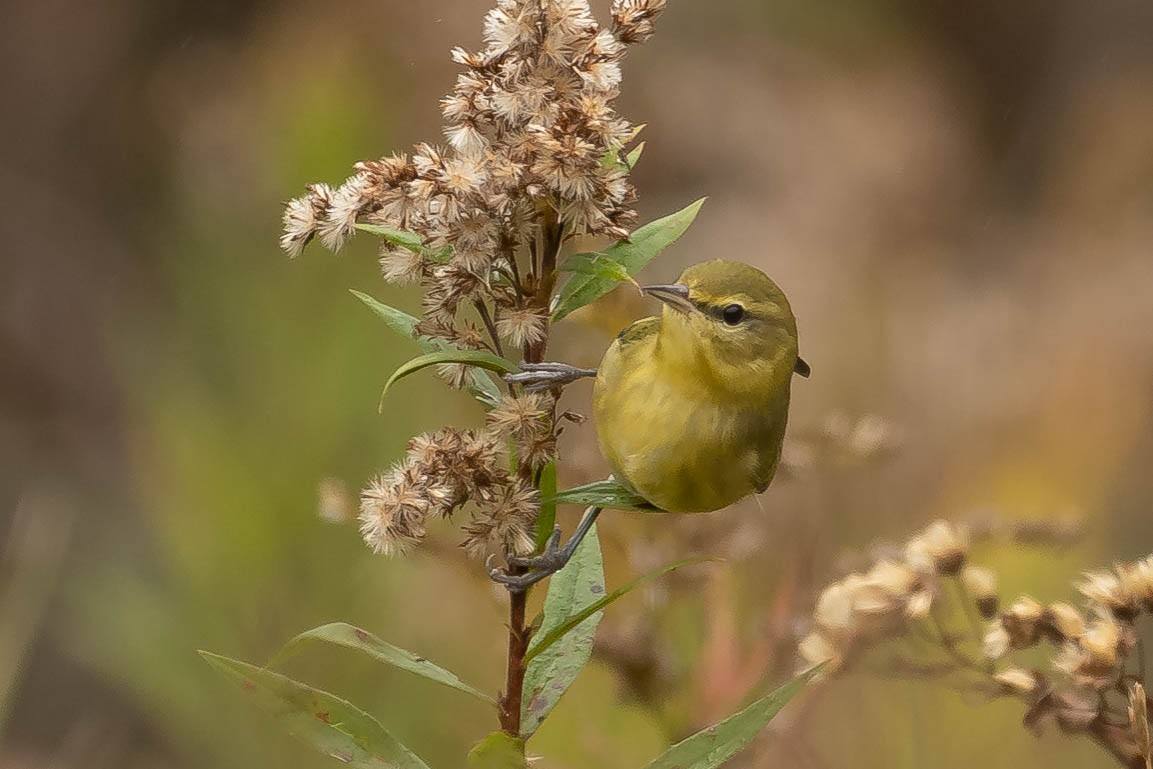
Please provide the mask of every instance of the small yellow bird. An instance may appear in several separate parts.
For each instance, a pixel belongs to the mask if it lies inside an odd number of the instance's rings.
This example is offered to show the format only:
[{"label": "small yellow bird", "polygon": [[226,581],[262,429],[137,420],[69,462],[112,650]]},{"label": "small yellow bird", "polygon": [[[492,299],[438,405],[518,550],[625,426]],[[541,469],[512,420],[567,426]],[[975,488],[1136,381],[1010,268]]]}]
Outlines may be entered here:
[{"label": "small yellow bird", "polygon": [[675,284],[646,287],[645,292],[665,303],[661,316],[642,319],[624,330],[606,353],[598,370],[594,393],[594,417],[601,449],[618,481],[663,510],[671,512],[715,511],[768,486],[777,470],[786,426],[793,373],[808,376],[809,366],[798,356],[797,323],[783,291],[762,271],[742,263],[717,260],[688,267]]},{"label": "small yellow bird", "polygon": [[[663,511],[685,513],[717,510],[769,486],[779,463],[786,427],[793,374],[808,377],[811,368],[799,355],[796,320],[783,291],[763,271],[739,262],[716,260],[688,267],[675,284],[647,286],[641,290],[665,303],[661,315],[640,319],[619,334],[596,371],[554,363],[527,364],[505,380],[534,389],[558,387],[586,376],[595,376],[594,415],[600,446],[618,482]],[[489,570],[492,578],[513,590],[523,590],[564,566],[601,511],[600,507],[589,507],[570,540],[561,548],[559,528],[554,531],[544,552],[535,556],[510,558],[508,563],[524,573]]]}]

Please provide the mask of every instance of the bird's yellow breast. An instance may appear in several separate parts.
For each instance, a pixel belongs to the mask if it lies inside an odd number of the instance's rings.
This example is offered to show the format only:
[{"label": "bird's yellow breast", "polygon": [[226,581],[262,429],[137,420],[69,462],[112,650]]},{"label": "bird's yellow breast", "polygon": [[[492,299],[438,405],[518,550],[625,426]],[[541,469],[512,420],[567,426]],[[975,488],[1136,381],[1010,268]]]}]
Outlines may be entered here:
[{"label": "bird's yellow breast", "polygon": [[773,386],[734,398],[689,354],[661,355],[658,350],[661,320],[651,317],[635,324],[610,347],[599,368],[594,393],[594,415],[601,449],[618,479],[661,509],[673,512],[700,512],[720,509],[766,486],[776,471],[786,424],[791,370],[782,377],[773,377]]}]

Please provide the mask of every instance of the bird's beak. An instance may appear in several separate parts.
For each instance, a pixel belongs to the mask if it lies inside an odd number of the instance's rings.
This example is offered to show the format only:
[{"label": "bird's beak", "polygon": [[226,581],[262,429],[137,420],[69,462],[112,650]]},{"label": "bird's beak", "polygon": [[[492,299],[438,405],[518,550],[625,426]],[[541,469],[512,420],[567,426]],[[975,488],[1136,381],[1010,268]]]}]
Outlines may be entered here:
[{"label": "bird's beak", "polygon": [[682,284],[661,284],[642,287],[643,292],[656,298],[675,310],[686,313],[695,309],[695,305],[689,300],[689,287]]},{"label": "bird's beak", "polygon": [[811,366],[802,358],[798,357],[794,367],[794,372],[803,377],[808,378],[811,373]]}]

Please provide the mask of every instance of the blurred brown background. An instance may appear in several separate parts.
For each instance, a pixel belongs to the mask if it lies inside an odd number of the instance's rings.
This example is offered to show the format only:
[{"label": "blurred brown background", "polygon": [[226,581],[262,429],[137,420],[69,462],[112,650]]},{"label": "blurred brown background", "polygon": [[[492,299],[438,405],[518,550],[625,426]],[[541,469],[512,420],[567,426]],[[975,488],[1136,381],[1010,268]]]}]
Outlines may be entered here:
[{"label": "blurred brown background", "polygon": [[[341,181],[353,162],[440,136],[437,103],[456,75],[447,49],[478,44],[486,0],[302,2],[6,1],[0,10],[0,256],[0,767],[327,767],[331,761],[307,752],[237,697],[194,654],[201,647],[260,662],[301,629],[342,618],[426,654],[490,691],[502,681],[503,605],[445,525],[424,552],[401,562],[371,557],[354,530],[316,516],[316,484],[329,475],[357,484],[395,458],[413,432],[479,419],[469,399],[415,383],[397,388],[391,409],[375,414],[380,383],[408,354],[345,290],[352,286],[411,310],[417,298],[379,282],[370,242],[358,241],[337,258],[317,249],[290,263],[276,249],[281,202],[313,180]],[[902,434],[901,449],[884,461],[817,463],[751,505],[693,520],[611,515],[600,526],[614,583],[682,553],[721,552],[732,563],[689,587],[674,582],[614,608],[603,625],[597,659],[532,746],[554,767],[633,767],[792,668],[788,650],[799,620],[844,553],[907,534],[934,516],[1084,517],[1084,542],[1065,552],[988,553],[1015,590],[1060,598],[1079,569],[1153,551],[1153,3],[1137,0],[992,2],[672,0],[655,37],[626,61],[622,113],[647,125],[645,156],[634,176],[645,220],[710,195],[696,226],[647,273],[664,281],[705,256],[736,256],[764,267],[791,295],[813,377],[795,385],[794,433],[819,431],[831,412],[879,415]],[[838,684],[789,736],[742,756],[733,766],[921,767],[1106,765],[1088,745],[1026,735],[1015,703],[978,707],[932,685],[850,680]],[[484,708],[349,655],[319,650],[293,662],[291,672],[364,705],[434,766],[451,767],[495,722]],[[552,357],[594,364],[613,330],[646,309],[619,297],[602,321],[559,329]],[[603,472],[587,424],[567,435],[571,482]]]}]

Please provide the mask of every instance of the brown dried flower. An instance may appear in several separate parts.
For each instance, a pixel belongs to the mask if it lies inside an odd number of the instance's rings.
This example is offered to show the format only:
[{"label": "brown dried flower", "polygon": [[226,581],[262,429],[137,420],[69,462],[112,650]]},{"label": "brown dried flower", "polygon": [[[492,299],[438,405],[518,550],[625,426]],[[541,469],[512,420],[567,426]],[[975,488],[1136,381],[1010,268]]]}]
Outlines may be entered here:
[{"label": "brown dried flower", "polygon": [[425,523],[429,505],[417,481],[415,484],[411,466],[401,463],[388,472],[373,479],[361,493],[360,518],[360,531],[366,543],[375,553],[387,555],[404,554],[425,536]]},{"label": "brown dried flower", "polygon": [[958,573],[964,564],[969,545],[969,534],[964,526],[955,526],[946,521],[939,520],[934,522],[907,544],[905,556],[910,566],[924,573],[935,572],[946,575],[953,575]]},{"label": "brown dried flower", "polygon": [[965,566],[960,575],[964,587],[972,597],[981,616],[987,619],[992,617],[996,613],[999,603],[997,593],[997,582],[995,573],[989,568],[970,564]]},{"label": "brown dried flower", "polygon": [[[335,189],[317,184],[285,207],[282,247],[294,256],[317,236],[330,249],[339,249],[362,221],[416,234],[424,248],[411,250],[385,243],[380,260],[384,278],[399,283],[420,282],[426,290],[423,333],[456,342],[454,319],[463,299],[484,302],[496,329],[518,348],[543,341],[548,323],[540,308],[516,287],[494,281],[500,270],[515,270],[516,262],[542,258],[540,248],[560,245],[541,243],[542,219],[566,238],[588,233],[623,238],[636,217],[630,205],[636,197],[618,153],[636,136],[636,128],[612,110],[620,85],[620,64],[628,45],[646,40],[665,3],[659,0],[619,0],[613,4],[613,29],[600,29],[585,0],[499,0],[484,20],[484,49],[475,52],[453,49],[452,59],[463,67],[452,92],[441,101],[447,147],[418,143],[410,155],[398,154],[356,164],[356,173]],[[458,371],[445,371],[447,381],[458,387],[466,383]]]},{"label": "brown dried flower", "polygon": [[1008,667],[994,674],[994,680],[1003,685],[1008,692],[1020,695],[1032,694],[1038,687],[1039,683],[1036,673],[1017,667]]},{"label": "brown dried flower", "polygon": [[1117,681],[1121,673],[1120,667],[1124,658],[1128,653],[1131,640],[1128,630],[1115,617],[1103,616],[1091,622],[1080,638],[1066,643],[1053,663],[1055,667],[1070,677],[1076,684],[1099,690],[1109,687]]},{"label": "brown dried flower", "polygon": [[[1013,696],[1026,703],[1025,725],[1036,732],[1046,723],[1054,723],[1067,733],[1088,735],[1105,748],[1125,767],[1152,766],[1143,648],[1135,624],[1143,611],[1153,612],[1148,599],[1153,577],[1153,556],[1131,563],[1117,563],[1111,571],[1090,572],[1075,587],[1089,599],[1088,613],[1060,600],[1045,606],[1030,596],[1021,596],[997,615],[996,575],[986,567],[968,563],[968,536],[963,528],[936,521],[896,551],[903,557],[895,560],[890,547],[865,575],[853,574],[825,588],[816,604],[811,631],[799,642],[798,653],[805,666],[828,660],[822,676],[875,662],[878,656],[868,654],[890,639],[916,638],[915,652],[897,645],[878,671],[891,675],[960,681],[960,687],[984,696]],[[991,619],[982,632],[977,616],[971,613],[965,630],[948,627],[960,612],[934,609],[945,594],[940,586],[950,581],[961,589],[958,596],[966,609]],[[1033,649],[1031,660],[1044,653],[1047,669],[1022,667],[1009,662],[992,664],[1024,649]],[[926,651],[926,642],[933,657],[924,661],[906,656]],[[1127,709],[1118,705],[1116,693],[1127,695]]]},{"label": "brown dried flower", "polygon": [[524,554],[533,548],[532,528],[538,509],[537,491],[509,470],[501,434],[490,430],[477,431],[444,428],[411,439],[406,458],[389,472],[374,479],[361,494],[361,531],[368,545],[376,552],[389,555],[407,552],[425,536],[427,519],[432,516],[450,517],[467,502],[472,501],[469,521],[462,527],[467,536],[462,544],[468,553],[476,555],[489,548],[500,549],[506,554]]},{"label": "brown dried flower", "polygon": [[1118,565],[1113,572],[1099,571],[1086,573],[1083,580],[1077,585],[1077,589],[1090,601],[1097,604],[1122,617],[1133,617],[1140,609],[1141,599],[1131,588],[1133,581],[1127,578],[1126,568]]}]

